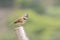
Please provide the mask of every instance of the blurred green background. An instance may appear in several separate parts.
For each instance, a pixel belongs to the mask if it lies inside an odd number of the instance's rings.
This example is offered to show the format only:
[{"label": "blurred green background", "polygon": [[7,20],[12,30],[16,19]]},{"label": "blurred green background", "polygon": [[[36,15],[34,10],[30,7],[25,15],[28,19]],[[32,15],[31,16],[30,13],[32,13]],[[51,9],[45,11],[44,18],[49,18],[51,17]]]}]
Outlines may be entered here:
[{"label": "blurred green background", "polygon": [[[60,40],[60,0],[2,0],[4,1],[0,0],[0,3],[2,8],[6,8],[7,10],[7,8],[11,10],[9,11],[12,13],[7,12],[9,13],[6,19],[5,23],[7,26],[7,31],[1,34],[0,33],[1,37],[0,35],[0,40],[17,40],[16,33],[15,35],[14,28],[18,27],[18,25],[12,23],[16,20],[16,19],[20,17],[26,13],[30,14],[29,15],[29,18],[25,24],[24,23],[24,28],[29,39],[32,40]],[[11,11],[12,9],[13,7],[13,11]]]}]

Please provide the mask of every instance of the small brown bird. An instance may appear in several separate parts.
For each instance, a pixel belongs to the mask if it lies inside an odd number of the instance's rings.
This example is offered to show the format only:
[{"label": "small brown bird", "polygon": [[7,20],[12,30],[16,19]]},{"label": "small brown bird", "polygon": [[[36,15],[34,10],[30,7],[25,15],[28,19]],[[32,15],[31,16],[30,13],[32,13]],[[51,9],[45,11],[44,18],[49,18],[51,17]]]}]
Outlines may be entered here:
[{"label": "small brown bird", "polygon": [[28,14],[25,14],[25,15],[15,21],[14,24],[18,23],[19,25],[23,25],[24,23],[28,18]]}]

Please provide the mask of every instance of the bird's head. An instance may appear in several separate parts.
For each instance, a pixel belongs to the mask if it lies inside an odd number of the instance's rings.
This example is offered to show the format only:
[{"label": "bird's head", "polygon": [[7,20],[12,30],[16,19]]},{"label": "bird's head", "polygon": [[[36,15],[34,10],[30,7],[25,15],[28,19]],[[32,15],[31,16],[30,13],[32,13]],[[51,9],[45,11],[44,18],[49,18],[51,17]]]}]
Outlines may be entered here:
[{"label": "bird's head", "polygon": [[29,15],[27,14],[24,15],[24,20],[27,20]]}]

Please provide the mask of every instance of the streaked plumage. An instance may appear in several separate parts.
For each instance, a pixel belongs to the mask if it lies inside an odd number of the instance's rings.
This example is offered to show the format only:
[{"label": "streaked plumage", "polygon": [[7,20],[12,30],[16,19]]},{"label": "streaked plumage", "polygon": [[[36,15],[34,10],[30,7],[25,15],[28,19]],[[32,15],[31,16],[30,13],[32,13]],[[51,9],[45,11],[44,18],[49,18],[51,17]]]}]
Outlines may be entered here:
[{"label": "streaked plumage", "polygon": [[28,14],[25,14],[25,15],[18,19],[13,23],[16,23],[14,24],[19,23],[19,25],[23,25],[26,20],[28,19]]}]

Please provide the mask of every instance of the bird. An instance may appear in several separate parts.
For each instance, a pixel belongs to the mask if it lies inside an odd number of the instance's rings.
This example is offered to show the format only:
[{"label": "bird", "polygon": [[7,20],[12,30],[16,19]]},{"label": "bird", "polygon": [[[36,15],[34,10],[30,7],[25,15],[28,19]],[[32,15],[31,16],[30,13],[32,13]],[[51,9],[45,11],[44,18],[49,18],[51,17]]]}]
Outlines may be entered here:
[{"label": "bird", "polygon": [[19,24],[20,26],[23,25],[28,18],[28,14],[27,13],[21,17],[14,22],[14,24]]}]

